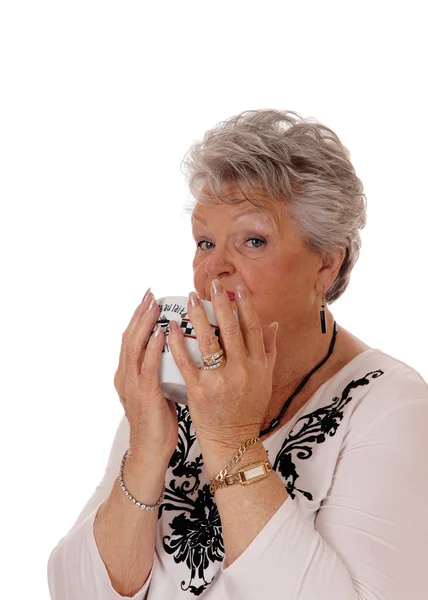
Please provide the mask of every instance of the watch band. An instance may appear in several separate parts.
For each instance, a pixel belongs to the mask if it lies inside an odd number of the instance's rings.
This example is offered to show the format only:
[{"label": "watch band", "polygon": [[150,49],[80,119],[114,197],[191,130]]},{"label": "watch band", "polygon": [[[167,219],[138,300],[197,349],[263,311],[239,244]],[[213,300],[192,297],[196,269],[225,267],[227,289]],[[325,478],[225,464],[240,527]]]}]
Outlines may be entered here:
[{"label": "watch band", "polygon": [[248,485],[267,477],[272,470],[272,466],[270,461],[264,461],[262,460],[248,465],[239,469],[236,474],[227,475],[220,480],[212,478],[210,482],[210,490],[212,494],[218,489],[225,488],[235,484]]}]

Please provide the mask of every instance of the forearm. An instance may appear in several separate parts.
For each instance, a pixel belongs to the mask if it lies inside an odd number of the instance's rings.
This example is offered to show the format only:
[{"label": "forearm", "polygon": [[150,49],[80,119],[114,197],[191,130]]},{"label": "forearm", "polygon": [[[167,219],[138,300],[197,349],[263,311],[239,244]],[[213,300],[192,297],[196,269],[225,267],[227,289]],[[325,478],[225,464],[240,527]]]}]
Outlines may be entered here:
[{"label": "forearm", "polygon": [[[215,497],[221,520],[225,551],[224,574],[229,580],[230,589],[235,588],[243,598],[250,600],[266,597],[280,597],[309,599],[314,597],[325,598],[340,598],[344,600],[355,600],[357,596],[349,573],[337,555],[323,540],[310,521],[300,510],[295,500],[290,497],[276,472],[272,471],[266,478],[246,486],[237,484],[216,490]],[[231,457],[233,452],[226,456],[226,452],[206,448],[205,460],[210,476],[216,475]],[[236,472],[238,468],[268,458],[265,448],[259,444],[247,450],[232,472]]]},{"label": "forearm", "polygon": [[[338,554],[322,537],[314,528],[311,520],[296,500],[289,497],[272,517],[254,541],[231,566],[224,564],[222,575],[228,579],[227,586],[245,600],[258,600],[262,598],[277,598],[294,600],[355,600],[389,598],[393,596],[371,595],[355,588],[351,573]],[[378,572],[370,557],[368,558],[374,573]],[[382,583],[379,579],[376,583],[381,587]],[[394,596],[396,598],[402,600],[403,596]]]},{"label": "forearm", "polygon": [[[158,515],[158,510],[142,510],[128,500],[116,480],[109,496],[99,509],[94,522],[94,536],[99,552],[110,578],[113,588],[123,596],[132,596],[143,587],[150,573],[153,563]],[[138,500],[151,505],[156,503],[161,493],[167,467],[140,459],[136,456],[129,455],[126,461],[124,472],[124,482],[130,493]]]},{"label": "forearm", "polygon": [[[216,490],[215,498],[221,519],[223,539],[225,550],[226,562],[229,567],[244,551],[251,543],[289,496],[276,472],[272,471],[266,478],[246,486],[235,484],[230,487]],[[233,453],[228,454],[224,451],[206,448],[206,463],[211,477],[215,475],[222,469]],[[246,451],[241,460],[231,472],[235,472],[240,467],[262,460],[267,461],[268,457],[264,448],[260,443]]]}]

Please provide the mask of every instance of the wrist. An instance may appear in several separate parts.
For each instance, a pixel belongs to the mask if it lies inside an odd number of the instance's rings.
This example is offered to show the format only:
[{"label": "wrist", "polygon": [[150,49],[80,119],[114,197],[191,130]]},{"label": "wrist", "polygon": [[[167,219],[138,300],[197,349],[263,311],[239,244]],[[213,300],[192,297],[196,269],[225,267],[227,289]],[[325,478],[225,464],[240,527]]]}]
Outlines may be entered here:
[{"label": "wrist", "polygon": [[200,447],[209,451],[214,451],[217,453],[234,454],[244,441],[258,437],[260,432],[260,427],[247,427],[240,430],[226,430],[224,427],[221,432],[206,431],[199,427],[195,427],[196,434]]},{"label": "wrist", "polygon": [[123,470],[123,479],[126,487],[133,496],[140,494],[144,501],[147,491],[150,496],[146,504],[150,504],[153,499],[157,500],[160,495],[165,481],[168,465],[165,461],[155,460],[147,460],[147,456],[141,456],[130,451],[126,457]]},{"label": "wrist", "polygon": [[137,470],[139,469],[145,472],[156,472],[163,471],[166,473],[173,453],[169,455],[143,448],[130,446],[128,450],[126,461],[126,465],[132,465]]},{"label": "wrist", "polygon": [[[210,478],[214,477],[220,473],[238,450],[241,443],[240,441],[233,447],[226,448],[223,446],[213,446],[202,448],[202,453],[204,458],[204,462]],[[254,462],[270,460],[262,443],[260,442],[246,449],[242,456],[233,467],[229,468],[229,474],[235,474],[241,467],[246,466]]]}]

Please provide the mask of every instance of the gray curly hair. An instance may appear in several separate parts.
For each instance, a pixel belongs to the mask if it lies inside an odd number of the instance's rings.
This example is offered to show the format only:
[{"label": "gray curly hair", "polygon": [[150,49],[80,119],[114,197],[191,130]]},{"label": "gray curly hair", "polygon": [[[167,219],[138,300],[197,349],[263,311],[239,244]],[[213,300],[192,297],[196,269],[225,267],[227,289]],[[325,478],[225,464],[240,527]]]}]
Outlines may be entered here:
[{"label": "gray curly hair", "polygon": [[[238,188],[241,181],[253,187],[261,185],[272,200],[286,202],[287,212],[297,225],[308,248],[316,252],[323,251],[329,256],[341,250],[346,251],[337,277],[326,293],[326,302],[331,303],[338,299],[348,286],[351,272],[359,256],[361,244],[360,230],[366,225],[366,198],[362,183],[350,161],[350,153],[331,129],[313,119],[303,119],[297,112],[266,109],[245,111],[218,124],[206,133],[201,141],[193,143],[184,158],[181,167],[195,200],[186,209],[192,213],[197,202],[212,201],[212,194],[226,204],[237,204],[243,200],[233,200],[224,193],[223,184],[235,184]],[[266,207],[266,201],[261,203],[244,195],[247,200],[261,208]],[[203,188],[209,191],[203,194]]]}]

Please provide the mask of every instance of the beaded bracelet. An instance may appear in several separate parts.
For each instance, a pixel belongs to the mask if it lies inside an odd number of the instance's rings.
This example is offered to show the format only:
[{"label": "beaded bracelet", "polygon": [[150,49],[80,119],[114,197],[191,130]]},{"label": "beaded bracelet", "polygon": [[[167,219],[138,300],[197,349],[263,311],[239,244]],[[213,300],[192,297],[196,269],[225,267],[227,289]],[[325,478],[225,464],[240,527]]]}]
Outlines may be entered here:
[{"label": "beaded bracelet", "polygon": [[163,486],[160,498],[154,505],[147,505],[141,502],[136,500],[130,493],[127,489],[124,483],[123,478],[124,466],[129,449],[124,454],[121,464],[119,476],[119,484],[126,497],[136,506],[144,510],[154,510],[160,507],[164,500],[165,484]]}]

